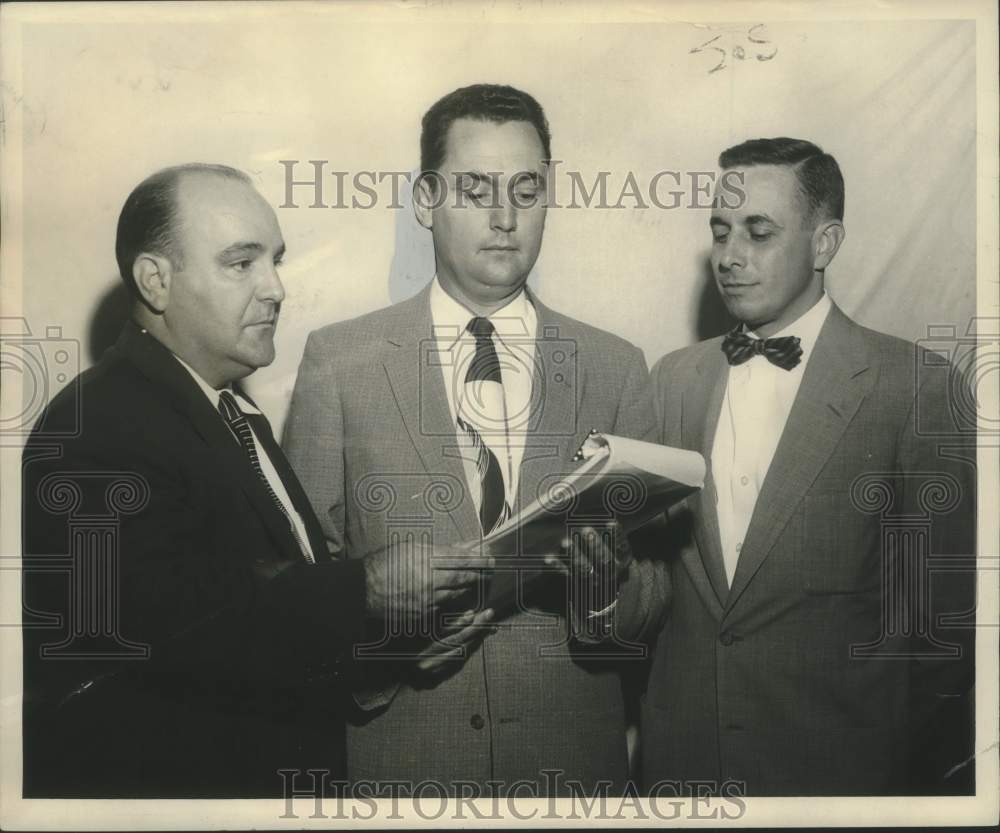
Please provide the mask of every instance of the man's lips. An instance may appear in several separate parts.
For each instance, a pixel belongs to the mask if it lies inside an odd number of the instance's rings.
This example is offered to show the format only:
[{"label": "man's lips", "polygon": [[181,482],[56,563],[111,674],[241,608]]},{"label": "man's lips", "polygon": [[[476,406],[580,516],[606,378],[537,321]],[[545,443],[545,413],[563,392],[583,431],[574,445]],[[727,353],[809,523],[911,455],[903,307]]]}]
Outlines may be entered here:
[{"label": "man's lips", "polygon": [[510,252],[519,250],[517,246],[507,245],[495,245],[483,247],[482,251],[499,251]]}]

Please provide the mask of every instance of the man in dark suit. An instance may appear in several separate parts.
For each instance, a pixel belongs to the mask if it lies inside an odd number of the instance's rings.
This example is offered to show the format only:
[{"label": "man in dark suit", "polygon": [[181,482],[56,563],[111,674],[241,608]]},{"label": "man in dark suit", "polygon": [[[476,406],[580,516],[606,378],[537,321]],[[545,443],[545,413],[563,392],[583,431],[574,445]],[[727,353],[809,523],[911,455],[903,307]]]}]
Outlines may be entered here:
[{"label": "man in dark suit", "polygon": [[[550,134],[543,110],[530,95],[510,87],[481,84],[453,91],[433,105],[423,119],[421,166],[424,173],[413,194],[418,221],[433,235],[437,275],[427,288],[411,299],[351,321],[334,324],[310,334],[293,396],[284,443],[334,549],[358,556],[383,547],[395,537],[425,537],[437,548],[474,543],[574,468],[573,455],[591,428],[642,439],[653,434],[653,411],[642,352],[622,339],[551,310],[524,286],[542,244]],[[554,572],[536,585],[525,587],[519,612],[496,619],[496,632],[456,649],[451,669],[432,675],[405,654],[406,636],[388,622],[359,663],[364,681],[354,692],[360,710],[348,728],[349,777],[409,783],[435,779],[448,793],[565,793],[570,779],[592,791],[600,780],[620,792],[627,774],[624,701],[618,672],[630,662],[582,656],[579,643],[613,626],[615,596],[584,580],[577,595]],[[648,623],[637,613],[664,576],[633,562],[619,588],[629,615],[617,621],[619,636],[637,633]],[[572,542],[566,555],[576,564],[623,567],[628,555],[620,538],[602,537],[591,547],[585,522],[565,530]]]},{"label": "man in dark suit", "polygon": [[[272,436],[267,420],[233,383],[274,360],[273,337],[284,292],[277,270],[285,247],[274,213],[243,173],[224,166],[191,164],[163,170],[141,183],[127,199],[119,219],[116,252],[123,279],[134,296],[133,316],[114,348],[54,398],[34,428],[23,457],[24,623],[24,796],[29,797],[254,797],[281,795],[286,783],[280,769],[316,768],[342,778],[344,751],[340,662],[369,617],[421,615],[469,587],[476,574],[457,569],[435,579],[409,568],[420,560],[416,551],[385,550],[362,561],[332,560],[304,492]],[[387,584],[386,574],[404,575],[407,586]],[[309,776],[298,776],[297,787],[311,788]]]},{"label": "man in dark suit", "polygon": [[959,793],[973,790],[972,741],[975,467],[974,423],[960,412],[961,382],[945,359],[851,321],[824,293],[824,274],[843,240],[844,183],[836,160],[809,142],[785,138],[748,141],[721,154],[722,175],[711,217],[713,270],[722,300],[740,325],[729,334],[666,355],[653,370],[662,442],[703,452],[712,473],[704,490],[671,512],[671,529],[689,531],[672,566],[674,594],[670,619],[659,635],[642,712],[641,746],[646,787],[663,780],[703,781],[756,795]]}]

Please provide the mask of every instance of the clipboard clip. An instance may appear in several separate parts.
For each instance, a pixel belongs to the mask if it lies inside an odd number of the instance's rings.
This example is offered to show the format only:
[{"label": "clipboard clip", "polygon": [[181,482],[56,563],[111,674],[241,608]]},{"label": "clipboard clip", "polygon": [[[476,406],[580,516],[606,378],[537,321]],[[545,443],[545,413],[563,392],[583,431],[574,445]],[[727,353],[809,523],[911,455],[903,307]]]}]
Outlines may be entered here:
[{"label": "clipboard clip", "polygon": [[599,452],[609,448],[608,443],[597,429],[592,428],[571,459],[572,462],[581,462],[589,459]]}]

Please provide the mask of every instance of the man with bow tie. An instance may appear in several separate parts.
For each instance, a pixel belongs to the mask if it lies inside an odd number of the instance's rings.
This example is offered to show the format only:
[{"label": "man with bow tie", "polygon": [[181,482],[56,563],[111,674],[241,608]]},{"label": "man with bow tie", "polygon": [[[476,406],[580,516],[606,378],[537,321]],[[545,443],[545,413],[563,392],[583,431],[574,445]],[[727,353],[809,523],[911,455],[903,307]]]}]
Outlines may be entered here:
[{"label": "man with bow tie", "polygon": [[318,780],[344,777],[343,666],[367,619],[420,619],[445,603],[455,603],[475,584],[483,559],[475,558],[475,571],[453,557],[451,570],[431,574],[420,546],[397,545],[355,561],[332,559],[302,487],[274,439],[267,420],[235,383],[271,362],[284,288],[277,272],[286,247],[273,211],[243,172],[221,165],[187,164],[158,171],[132,190],[119,216],[116,251],[121,276],[132,295],[132,315],[115,346],[54,398],[37,423],[24,451],[24,797],[37,798],[256,798],[323,789]]},{"label": "man with bow tie", "polygon": [[[664,356],[653,372],[662,442],[703,452],[711,472],[705,489],[671,511],[672,529],[690,529],[672,564],[674,594],[671,616],[658,638],[642,715],[641,743],[644,781],[700,781],[753,795],[910,794],[962,793],[972,790],[972,699],[975,518],[975,423],[960,410],[962,381],[943,357],[854,323],[830,300],[824,277],[844,238],[844,183],[836,160],[808,141],[782,138],[747,141],[721,153],[722,176],[711,216],[712,268],[719,293],[738,326],[728,334]],[[727,186],[739,178],[741,199]]]}]

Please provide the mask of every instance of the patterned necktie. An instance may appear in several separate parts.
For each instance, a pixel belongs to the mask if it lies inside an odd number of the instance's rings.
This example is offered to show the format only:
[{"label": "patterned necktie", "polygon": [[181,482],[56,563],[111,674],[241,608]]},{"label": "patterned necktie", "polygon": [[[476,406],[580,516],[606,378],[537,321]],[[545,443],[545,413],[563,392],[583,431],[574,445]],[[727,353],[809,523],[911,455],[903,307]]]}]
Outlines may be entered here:
[{"label": "patterned necktie", "polygon": [[787,371],[799,364],[803,353],[798,337],[791,336],[761,339],[754,338],[740,331],[738,326],[725,336],[721,346],[730,365],[741,365],[755,355],[761,355],[771,363]]},{"label": "patterned necktie", "polygon": [[291,532],[305,559],[310,563],[316,563],[309,549],[305,545],[297,528],[283,503],[277,495],[262,469],[252,431],[246,416],[239,407],[232,393],[228,391],[220,391],[218,409],[249,458],[252,467],[260,479],[272,501],[288,522]]},{"label": "patterned necktie", "polygon": [[506,498],[503,474],[496,455],[484,440],[481,431],[486,431],[489,436],[505,435],[506,428],[503,409],[503,393],[501,368],[492,338],[494,326],[487,318],[474,317],[466,328],[476,338],[475,353],[466,373],[462,399],[458,411],[457,424],[469,437],[477,453],[477,469],[480,476],[481,494],[479,513],[483,535],[488,534],[511,516],[511,510]]}]

